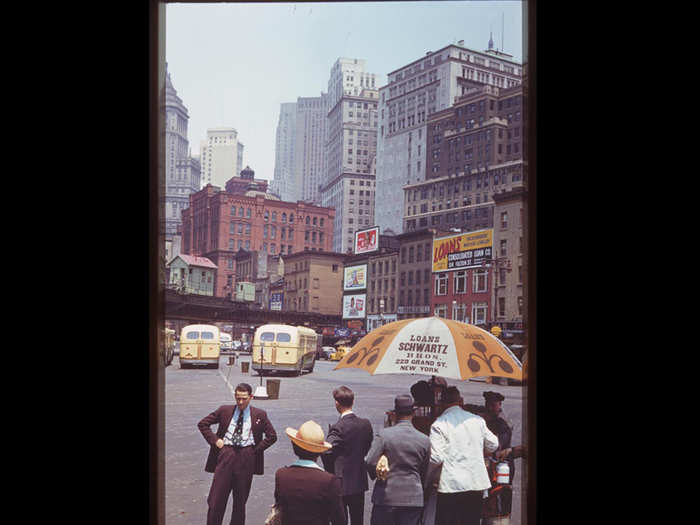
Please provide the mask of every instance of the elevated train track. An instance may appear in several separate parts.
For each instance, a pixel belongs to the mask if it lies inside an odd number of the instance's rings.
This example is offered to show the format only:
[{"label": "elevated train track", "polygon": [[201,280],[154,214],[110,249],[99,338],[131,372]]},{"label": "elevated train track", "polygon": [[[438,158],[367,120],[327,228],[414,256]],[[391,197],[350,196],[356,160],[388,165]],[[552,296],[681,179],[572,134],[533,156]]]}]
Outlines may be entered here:
[{"label": "elevated train track", "polygon": [[247,303],[237,303],[226,298],[188,294],[182,294],[174,290],[165,289],[165,319],[193,322],[230,322],[251,325],[259,325],[267,323],[282,323],[296,325],[305,325],[317,328],[325,326],[342,326],[342,316],[322,314],[310,312],[276,311],[251,308]]}]

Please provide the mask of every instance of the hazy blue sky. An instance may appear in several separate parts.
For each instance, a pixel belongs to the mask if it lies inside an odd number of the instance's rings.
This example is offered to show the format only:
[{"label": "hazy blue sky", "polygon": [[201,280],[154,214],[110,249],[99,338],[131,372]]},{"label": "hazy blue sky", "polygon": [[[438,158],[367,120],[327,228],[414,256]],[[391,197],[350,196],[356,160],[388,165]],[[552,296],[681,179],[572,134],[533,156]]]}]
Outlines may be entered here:
[{"label": "hazy blue sky", "polygon": [[192,154],[197,155],[208,128],[234,127],[244,147],[243,163],[255,170],[256,178],[273,179],[275,138],[281,103],[296,101],[297,97],[312,97],[326,91],[331,68],[339,57],[366,59],[366,72],[379,74],[379,87],[385,85],[387,74],[431,52],[463,39],[465,47],[481,51],[487,49],[490,31],[496,48],[512,55],[515,61],[522,62],[523,4],[519,1],[423,1],[412,2],[339,3],[201,4],[166,4],[166,59],[173,84],[189,113],[188,136]]}]

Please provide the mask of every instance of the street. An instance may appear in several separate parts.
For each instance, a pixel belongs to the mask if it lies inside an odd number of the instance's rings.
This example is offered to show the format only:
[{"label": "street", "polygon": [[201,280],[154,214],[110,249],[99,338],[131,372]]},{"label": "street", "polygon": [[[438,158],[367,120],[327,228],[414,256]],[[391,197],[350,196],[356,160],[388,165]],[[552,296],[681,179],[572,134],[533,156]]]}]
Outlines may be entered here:
[{"label": "street", "polygon": [[[203,471],[209,448],[196,425],[200,420],[223,404],[233,404],[233,390],[238,383],[245,382],[255,388],[261,384],[261,378],[254,373],[242,373],[240,363],[251,359],[246,355],[237,357],[233,366],[228,365],[229,355],[221,355],[219,369],[180,369],[178,356],[165,370],[165,508],[167,525],[201,525],[206,522],[207,497],[213,475]],[[290,440],[284,432],[287,427],[297,428],[305,421],[313,419],[327,432],[329,424],[335,423],[339,416],[334,407],[332,392],[337,386],[346,385],[355,392],[354,413],[371,421],[375,434],[384,427],[385,412],[392,409],[395,395],[410,393],[410,387],[419,380],[428,380],[429,376],[413,375],[384,375],[372,376],[362,370],[348,369],[333,371],[336,361],[316,361],[314,372],[297,377],[277,375],[262,378],[263,385],[267,379],[280,379],[279,400],[252,400],[251,405],[265,410],[277,433],[278,439],[264,454],[265,472],[263,476],[254,476],[246,513],[246,523],[262,524],[273,502],[274,476],[277,469],[295,461]],[[522,408],[524,389],[518,386],[505,386],[481,382],[448,380],[448,384],[458,386],[465,403],[483,404],[483,392],[488,389],[504,394],[503,415],[513,426],[512,445],[522,444]],[[523,489],[523,459],[516,459],[511,525],[522,525],[521,502],[525,496]],[[370,523],[372,480],[365,495],[365,525]],[[230,499],[223,524],[228,524],[231,514]]]}]

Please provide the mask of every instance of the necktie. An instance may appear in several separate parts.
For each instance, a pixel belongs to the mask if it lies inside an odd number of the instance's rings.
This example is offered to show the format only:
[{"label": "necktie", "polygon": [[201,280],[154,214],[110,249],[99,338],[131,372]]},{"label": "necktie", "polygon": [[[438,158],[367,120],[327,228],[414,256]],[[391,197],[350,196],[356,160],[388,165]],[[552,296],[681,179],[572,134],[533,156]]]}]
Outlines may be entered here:
[{"label": "necktie", "polygon": [[242,441],[242,434],[243,416],[242,412],[239,412],[239,417],[238,417],[232,439],[234,446],[240,446]]}]

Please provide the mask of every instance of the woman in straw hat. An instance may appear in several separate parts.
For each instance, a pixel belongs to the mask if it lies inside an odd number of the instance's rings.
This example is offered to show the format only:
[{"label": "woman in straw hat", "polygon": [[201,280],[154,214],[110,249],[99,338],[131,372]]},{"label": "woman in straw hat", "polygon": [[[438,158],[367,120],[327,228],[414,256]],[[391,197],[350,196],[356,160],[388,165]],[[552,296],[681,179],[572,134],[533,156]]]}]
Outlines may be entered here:
[{"label": "woman in straw hat", "polygon": [[298,459],[289,466],[280,468],[275,474],[275,501],[282,506],[282,525],[328,525],[329,521],[333,525],[346,525],[346,519],[344,514],[340,479],[334,475],[323,470],[316,462],[320,454],[332,448],[331,444],[325,441],[322,428],[315,421],[307,421],[296,430],[292,428],[286,428],[286,433],[292,441],[292,448]]}]

